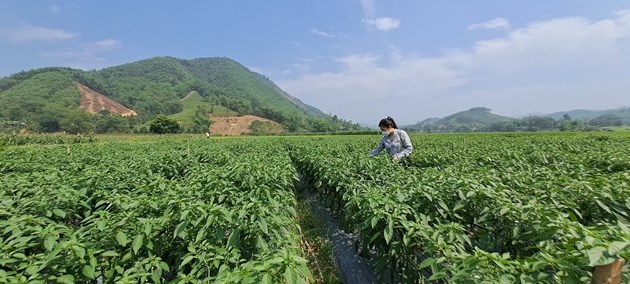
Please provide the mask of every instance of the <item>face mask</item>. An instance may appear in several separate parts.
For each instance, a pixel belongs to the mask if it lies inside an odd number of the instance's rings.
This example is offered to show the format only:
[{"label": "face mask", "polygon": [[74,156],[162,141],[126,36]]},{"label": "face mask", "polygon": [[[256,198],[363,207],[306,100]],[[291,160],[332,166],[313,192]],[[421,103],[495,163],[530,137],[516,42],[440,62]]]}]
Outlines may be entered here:
[{"label": "face mask", "polygon": [[382,134],[384,135],[388,135],[391,133],[388,131],[382,131]]}]

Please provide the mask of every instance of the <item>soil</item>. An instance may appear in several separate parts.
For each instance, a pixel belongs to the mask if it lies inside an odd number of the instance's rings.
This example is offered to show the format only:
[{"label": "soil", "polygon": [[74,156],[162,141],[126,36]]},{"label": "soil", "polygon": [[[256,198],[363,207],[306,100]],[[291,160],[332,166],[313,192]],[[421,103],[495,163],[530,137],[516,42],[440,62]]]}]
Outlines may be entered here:
[{"label": "soil", "polygon": [[254,121],[270,122],[278,126],[280,130],[280,126],[277,122],[262,117],[251,115],[246,115],[238,117],[237,116],[225,117],[220,117],[210,116],[209,118],[212,122],[210,129],[210,134],[217,135],[223,135],[234,136],[245,135],[250,132],[250,124]]},{"label": "soil", "polygon": [[91,89],[84,85],[77,83],[77,87],[81,96],[80,108],[92,114],[96,114],[101,111],[105,110],[112,114],[120,115],[125,117],[130,116],[135,116],[138,114],[132,110],[125,107],[119,103]]}]

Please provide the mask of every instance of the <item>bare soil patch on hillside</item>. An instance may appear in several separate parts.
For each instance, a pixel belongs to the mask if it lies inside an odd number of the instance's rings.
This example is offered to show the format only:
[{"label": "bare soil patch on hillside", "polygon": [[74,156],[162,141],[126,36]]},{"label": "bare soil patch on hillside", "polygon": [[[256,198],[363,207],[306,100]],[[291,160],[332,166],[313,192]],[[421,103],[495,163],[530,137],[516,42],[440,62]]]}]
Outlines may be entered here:
[{"label": "bare soil patch on hillside", "polygon": [[92,114],[96,114],[104,110],[105,110],[111,114],[121,115],[122,116],[135,116],[138,114],[136,112],[109,98],[91,89],[84,85],[77,83],[77,87],[81,96],[80,108]]},{"label": "bare soil patch on hillside", "polygon": [[277,125],[279,130],[282,127],[276,122],[272,120],[257,116],[251,115],[246,115],[238,117],[237,116],[225,117],[220,117],[210,116],[209,118],[212,122],[209,130],[211,134],[234,136],[245,135],[251,132],[250,125],[255,121],[268,122]]}]

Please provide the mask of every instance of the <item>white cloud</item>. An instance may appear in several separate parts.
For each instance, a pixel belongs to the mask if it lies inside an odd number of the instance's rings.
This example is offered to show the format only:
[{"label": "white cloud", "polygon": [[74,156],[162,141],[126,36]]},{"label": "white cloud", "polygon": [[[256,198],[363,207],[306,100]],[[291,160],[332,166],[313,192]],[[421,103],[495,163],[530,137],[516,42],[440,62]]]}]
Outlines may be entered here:
[{"label": "white cloud", "polygon": [[387,31],[398,28],[400,26],[401,20],[389,17],[383,17],[375,18],[375,13],[376,9],[373,0],[359,0],[363,11],[363,22],[365,22],[369,28],[375,28],[381,31]]},{"label": "white cloud", "polygon": [[115,39],[107,39],[99,41],[98,41],[88,45],[90,47],[99,51],[109,51],[113,50],[118,49],[123,46],[122,45],[122,44],[119,40]]},{"label": "white cloud", "polygon": [[36,26],[30,25],[22,25],[22,26],[11,28],[0,28],[0,37],[12,42],[44,41],[55,41],[72,39],[80,36],[82,33],[66,31],[59,29],[53,29],[45,27]]},{"label": "white cloud", "polygon": [[326,37],[332,38],[336,37],[335,35],[324,31],[319,30],[315,28],[310,29],[311,33],[321,36]]},{"label": "white cloud", "polygon": [[49,8],[50,12],[54,13],[58,13],[60,10],[59,6],[53,5],[52,4]]},{"label": "white cloud", "polygon": [[359,0],[360,3],[362,7],[365,20],[366,19],[370,19],[374,17],[375,11],[375,6],[373,0]]},{"label": "white cloud", "polygon": [[43,56],[61,58],[67,61],[69,66],[84,69],[93,69],[103,67],[108,60],[106,56],[110,53],[122,49],[123,45],[118,39],[106,39],[98,41],[84,44],[55,51],[45,52],[39,53]]},{"label": "white cloud", "polygon": [[400,25],[400,20],[392,18],[386,17],[382,17],[384,18],[379,18],[372,20],[367,20],[368,25],[375,27],[379,30],[383,31],[387,31],[398,28]]},{"label": "white cloud", "polygon": [[443,116],[475,106],[477,101],[501,114],[512,115],[524,113],[560,111],[576,108],[607,108],[630,105],[630,80],[626,79],[630,70],[630,29],[630,11],[619,11],[609,18],[595,21],[580,17],[558,18],[535,22],[494,39],[479,41],[469,47],[453,49],[436,56],[422,56],[392,47],[391,54],[370,53],[350,54],[336,59],[339,69],[333,72],[309,73],[283,80],[278,80],[278,84],[289,93],[328,112],[359,122],[373,122],[388,115],[398,118],[401,123],[412,123],[430,116]]},{"label": "white cloud", "polygon": [[508,19],[498,17],[487,21],[482,23],[478,23],[469,25],[466,29],[467,31],[480,30],[507,30],[511,27]]}]

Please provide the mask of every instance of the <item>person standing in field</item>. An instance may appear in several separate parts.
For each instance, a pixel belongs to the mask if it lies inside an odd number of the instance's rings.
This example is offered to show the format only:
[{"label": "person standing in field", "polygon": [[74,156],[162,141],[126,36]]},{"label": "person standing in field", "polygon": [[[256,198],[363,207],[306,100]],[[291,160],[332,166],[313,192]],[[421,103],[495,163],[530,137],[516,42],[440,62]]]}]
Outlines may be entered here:
[{"label": "person standing in field", "polygon": [[394,120],[389,116],[381,120],[378,125],[383,135],[379,143],[369,154],[370,158],[377,155],[384,149],[386,149],[390,157],[395,161],[408,157],[411,155],[413,148],[411,141],[407,133],[403,130],[399,130]]}]

